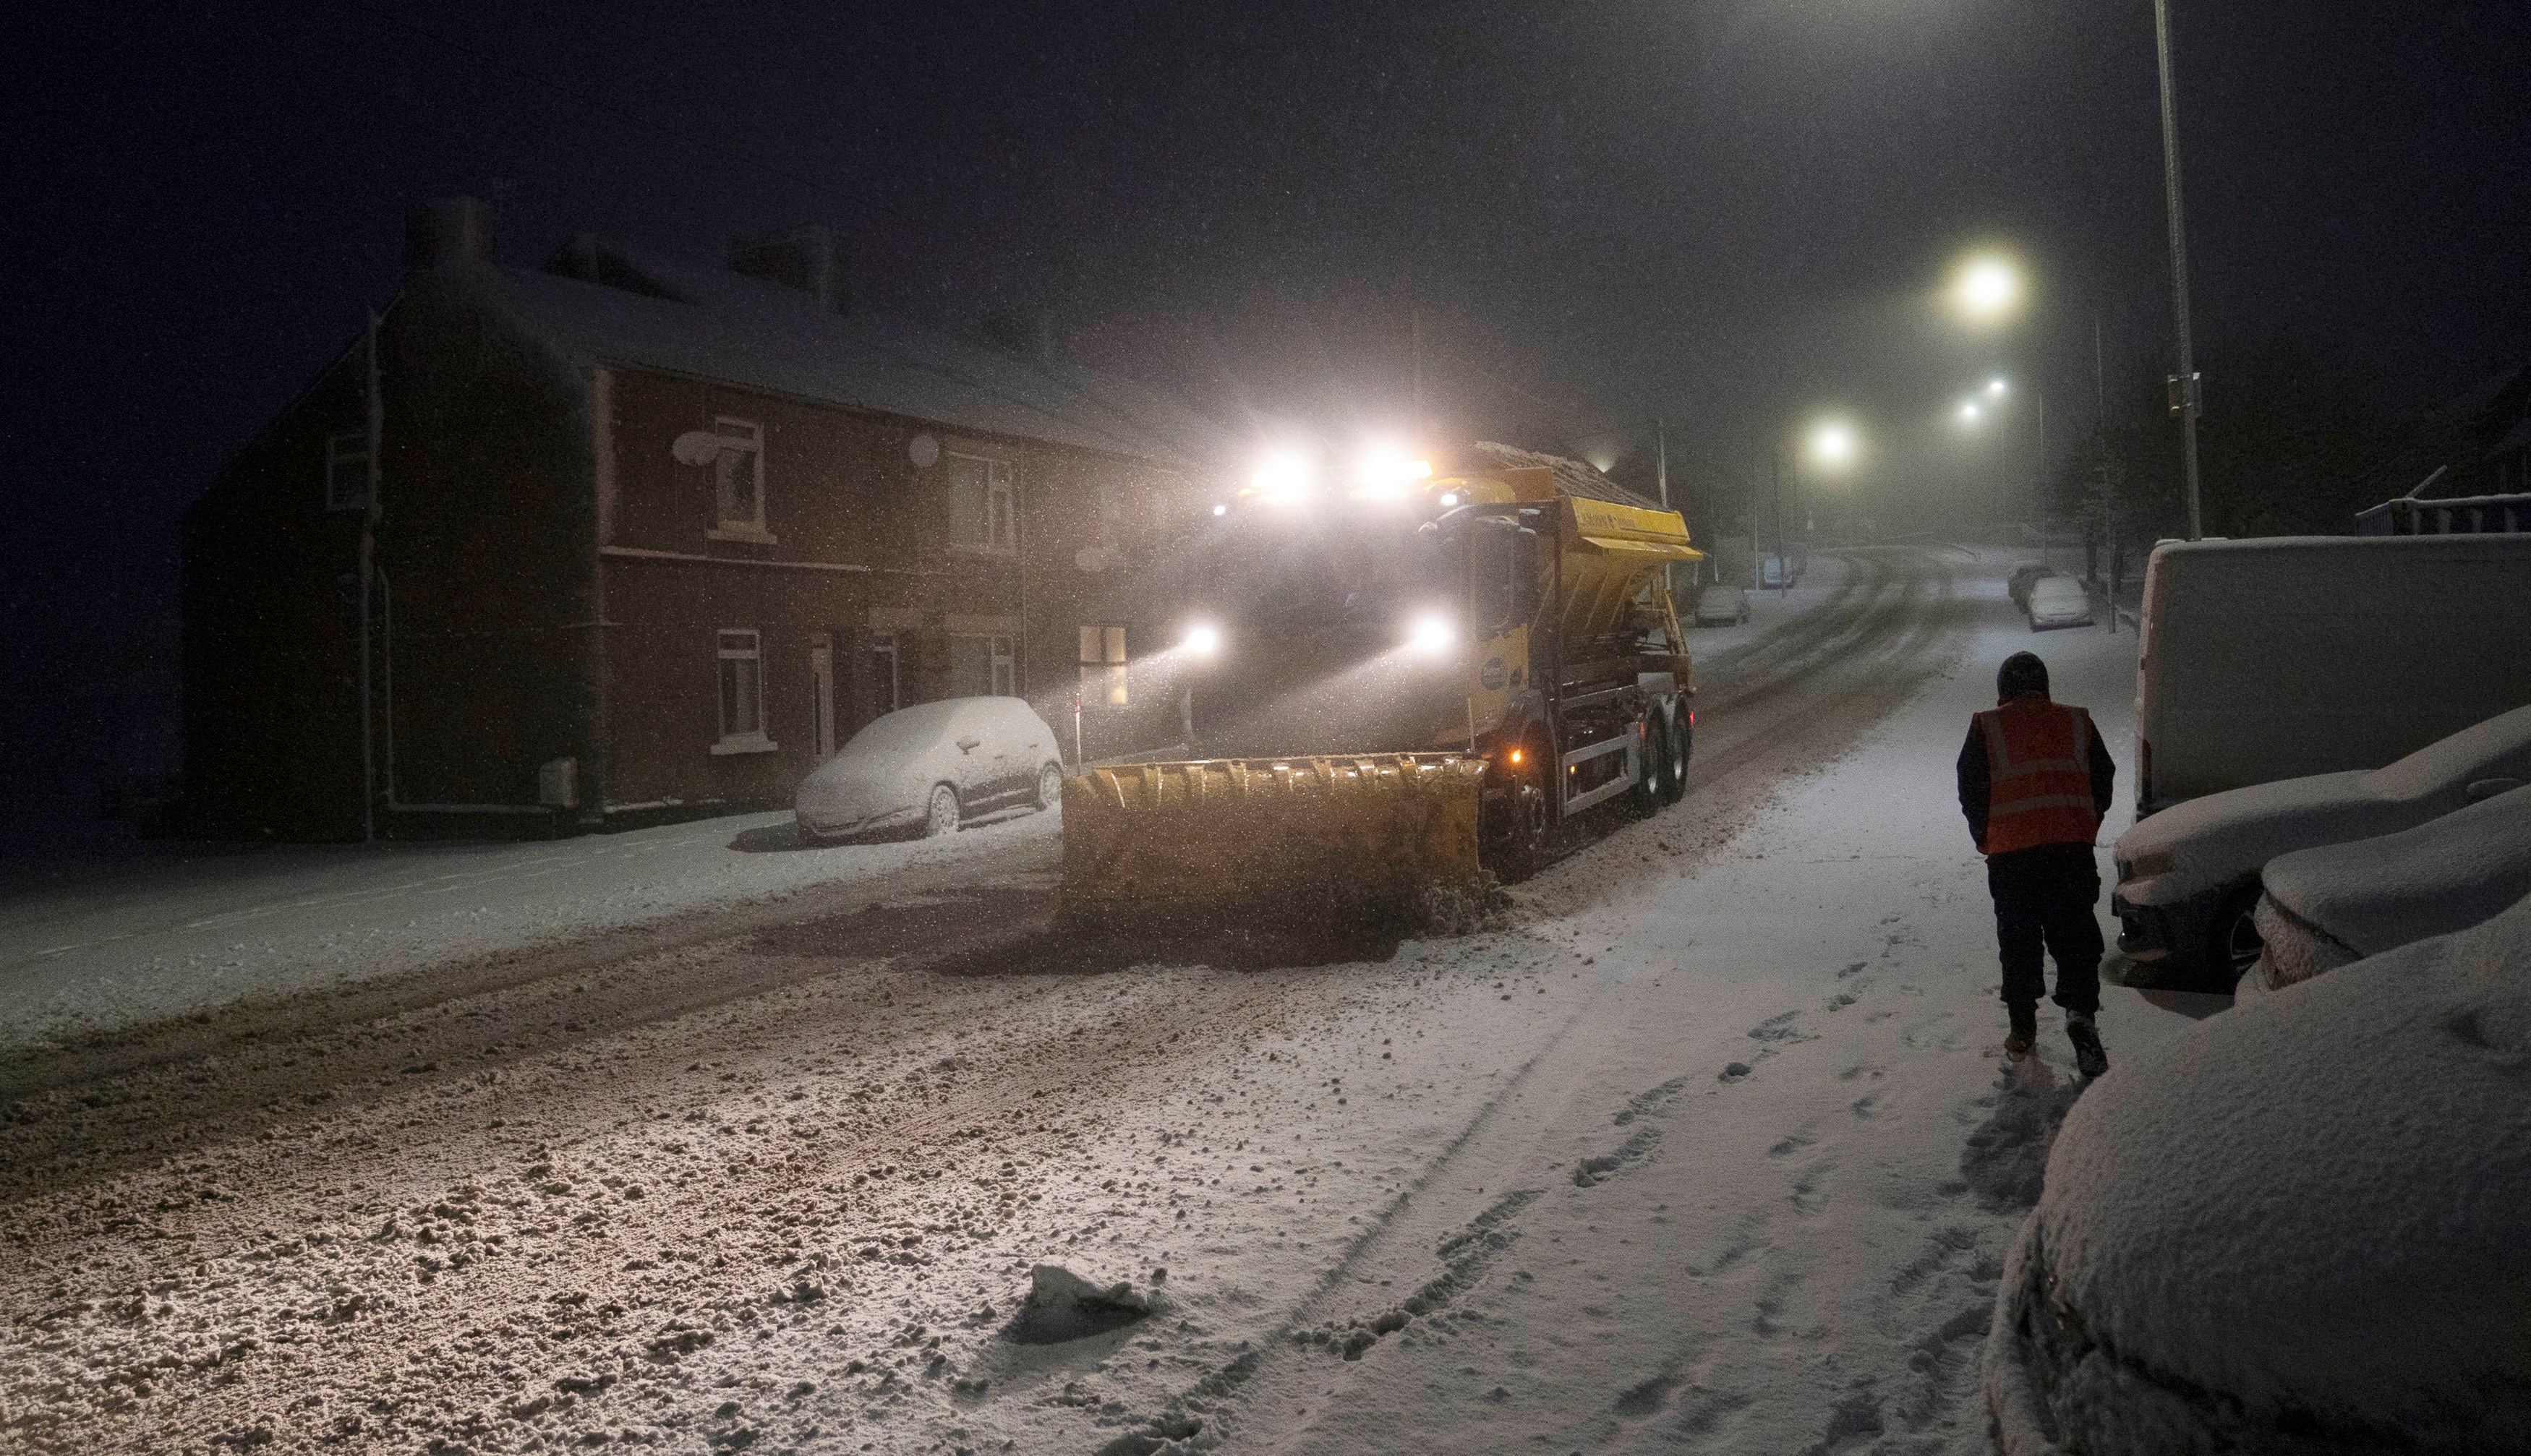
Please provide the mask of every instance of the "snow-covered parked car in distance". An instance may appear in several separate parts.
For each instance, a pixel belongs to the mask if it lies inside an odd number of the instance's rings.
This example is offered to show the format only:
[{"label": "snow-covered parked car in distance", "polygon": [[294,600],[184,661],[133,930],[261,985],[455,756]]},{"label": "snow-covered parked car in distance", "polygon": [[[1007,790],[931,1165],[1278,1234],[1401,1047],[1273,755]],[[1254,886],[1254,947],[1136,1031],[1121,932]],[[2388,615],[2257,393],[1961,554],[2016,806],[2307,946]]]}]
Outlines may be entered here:
[{"label": "snow-covered parked car in distance", "polygon": [[1695,626],[1733,625],[1748,622],[1750,615],[1750,604],[1743,588],[1728,584],[1713,584],[1702,588],[1696,599],[1693,615]]},{"label": "snow-covered parked car in distance", "polygon": [[2042,564],[2028,563],[2015,568],[2008,581],[2007,588],[2009,597],[2016,608],[2026,609],[2032,587],[2038,580],[2054,576],[2053,568]]},{"label": "snow-covered parked car in distance", "polygon": [[2090,595],[2083,584],[2074,579],[2051,575],[2034,580],[2027,588],[2026,607],[2030,628],[2034,632],[2050,628],[2091,625],[2094,619]]},{"label": "snow-covered parked car in distance", "polygon": [[2264,867],[2280,855],[2398,832],[2531,782],[2531,706],[2492,717],[2377,769],[2320,774],[2270,782],[2191,799],[2145,819],[2119,837],[2112,849],[2117,880],[2110,907],[2120,922],[2119,947],[2131,960],[2222,979],[2226,986],[2255,962],[2261,949],[2254,918]]},{"label": "snow-covered parked car in distance", "polygon": [[870,835],[919,828],[926,836],[951,833],[965,818],[1025,804],[1044,810],[1060,803],[1064,775],[1053,730],[1022,700],[1006,696],[948,699],[901,709],[874,719],[808,776],[795,795],[795,814],[803,835],[817,839]]},{"label": "snow-covered parked car in distance", "polygon": [[2531,899],[2473,928],[2413,943],[2234,1008],[2137,1053],[2073,1103],[2049,1153],[2040,1202],[2006,1256],[1982,1370],[1994,1443],[2006,1456],[2152,1456],[2167,1452],[2487,1452],[2531,1450],[2531,1100],[2520,1093],[2531,1051]]},{"label": "snow-covered parked car in distance", "polygon": [[2398,833],[2283,855],[2267,865],[2255,923],[2264,946],[2259,980],[2274,990],[2411,942],[2476,925],[2531,894],[2531,785],[2508,791]]}]

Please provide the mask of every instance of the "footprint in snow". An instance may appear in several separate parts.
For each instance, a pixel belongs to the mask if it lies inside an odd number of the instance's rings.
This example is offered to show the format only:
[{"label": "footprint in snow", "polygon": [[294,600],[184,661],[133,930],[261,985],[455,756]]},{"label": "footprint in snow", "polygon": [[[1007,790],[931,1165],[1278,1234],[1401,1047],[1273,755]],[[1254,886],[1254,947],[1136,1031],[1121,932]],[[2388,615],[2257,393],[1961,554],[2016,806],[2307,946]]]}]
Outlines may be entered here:
[{"label": "footprint in snow", "polygon": [[1814,1039],[1812,1036],[1802,1033],[1791,1025],[1802,1013],[1796,1010],[1782,1013],[1762,1022],[1748,1031],[1747,1036],[1763,1042],[1778,1042]]},{"label": "footprint in snow", "polygon": [[1612,1404],[1613,1413],[1622,1420],[1640,1420],[1658,1413],[1666,1402],[1669,1394],[1681,1381],[1677,1374],[1664,1372],[1644,1380],[1620,1393]]}]

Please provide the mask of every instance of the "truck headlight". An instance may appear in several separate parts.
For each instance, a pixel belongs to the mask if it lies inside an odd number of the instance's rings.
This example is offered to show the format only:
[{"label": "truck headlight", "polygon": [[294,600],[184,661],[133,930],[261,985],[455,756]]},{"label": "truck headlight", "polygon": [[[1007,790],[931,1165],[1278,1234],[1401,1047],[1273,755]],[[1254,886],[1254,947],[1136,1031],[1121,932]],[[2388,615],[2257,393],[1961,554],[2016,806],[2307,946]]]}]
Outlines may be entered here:
[{"label": "truck headlight", "polygon": [[1427,655],[1437,655],[1449,649],[1456,641],[1456,629],[1447,618],[1437,613],[1428,613],[1413,620],[1409,630],[1407,645],[1416,652]]}]

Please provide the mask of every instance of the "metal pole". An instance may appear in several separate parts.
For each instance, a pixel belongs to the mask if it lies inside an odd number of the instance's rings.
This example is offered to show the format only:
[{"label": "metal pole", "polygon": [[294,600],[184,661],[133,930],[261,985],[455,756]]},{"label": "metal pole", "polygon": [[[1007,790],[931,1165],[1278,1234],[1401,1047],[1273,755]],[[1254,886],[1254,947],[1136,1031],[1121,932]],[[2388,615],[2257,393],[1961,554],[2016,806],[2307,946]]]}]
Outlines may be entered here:
[{"label": "metal pole", "polygon": [[1771,505],[1774,555],[1777,565],[1779,596],[1788,590],[1788,574],[1784,548],[1783,520],[1781,502],[1784,473],[1782,452],[1778,450],[1772,457],[1773,482]]},{"label": "metal pole", "polygon": [[[2049,530],[2045,501],[2046,483],[2047,441],[2044,387],[2034,376],[2032,387],[2037,436],[2037,452],[2031,495],[2032,513],[2042,532],[2044,543]],[[2043,543],[2043,562],[2046,547]]]},{"label": "metal pole", "polygon": [[1657,476],[1659,501],[1664,510],[1669,506],[1666,476],[1665,423],[1657,416]]},{"label": "metal pole", "polygon": [[2106,428],[2105,371],[2101,317],[2097,307],[2094,311],[2095,369],[2096,381],[2096,429]]},{"label": "metal pole", "polygon": [[2174,318],[2178,359],[2178,410],[2182,420],[2186,536],[2192,541],[2203,537],[2196,421],[2200,407],[2198,380],[2194,369],[2179,150],[2172,62],[2168,0],[2155,0],[2155,12],[2162,126],[2165,166],[2165,197],[2172,275]]},{"label": "metal pole", "polygon": [[378,354],[379,317],[374,310],[368,314],[365,389],[366,449],[366,496],[359,543],[359,628],[361,644],[360,686],[365,844],[376,840],[376,807],[371,680],[371,598],[374,588],[374,540],[379,505],[382,406]]}]

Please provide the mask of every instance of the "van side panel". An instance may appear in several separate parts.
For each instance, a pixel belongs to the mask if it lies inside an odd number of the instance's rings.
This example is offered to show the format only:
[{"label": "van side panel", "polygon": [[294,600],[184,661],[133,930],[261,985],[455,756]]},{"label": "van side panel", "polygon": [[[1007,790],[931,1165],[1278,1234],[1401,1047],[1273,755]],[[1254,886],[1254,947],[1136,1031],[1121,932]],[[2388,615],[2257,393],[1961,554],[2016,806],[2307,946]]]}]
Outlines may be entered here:
[{"label": "van side panel", "polygon": [[2376,767],[2500,712],[2531,702],[2531,535],[2439,537],[2286,537],[2235,542],[2166,543],[2152,553],[2144,591],[2136,719],[2139,742],[2150,746],[2152,767],[2145,812],[2211,792],[2313,773]]}]

